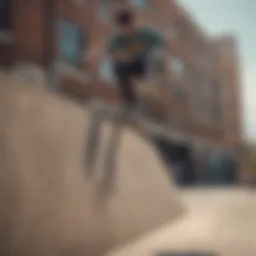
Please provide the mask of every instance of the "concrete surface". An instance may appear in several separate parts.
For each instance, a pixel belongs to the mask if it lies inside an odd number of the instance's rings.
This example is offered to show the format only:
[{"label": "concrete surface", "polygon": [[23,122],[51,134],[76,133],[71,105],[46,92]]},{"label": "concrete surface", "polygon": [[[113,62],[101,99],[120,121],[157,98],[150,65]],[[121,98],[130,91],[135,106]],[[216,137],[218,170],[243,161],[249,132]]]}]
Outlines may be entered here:
[{"label": "concrete surface", "polygon": [[228,188],[183,190],[180,197],[187,205],[187,213],[161,229],[141,238],[121,249],[121,245],[171,220],[181,213],[181,202],[176,190],[169,180],[148,142],[129,129],[125,129],[117,165],[118,178],[109,200],[99,201],[95,189],[100,187],[98,182],[102,175],[103,153],[112,128],[110,124],[104,124],[104,135],[97,168],[98,173],[94,179],[85,181],[84,154],[84,143],[88,129],[88,114],[76,105],[49,95],[41,90],[11,85],[6,78],[0,73],[0,209],[0,254],[11,256],[35,255],[40,256],[78,255],[88,256],[101,255],[115,246],[117,251],[107,254],[113,256],[156,256],[160,253],[169,252],[212,252],[219,256],[256,256],[256,193],[250,190]]},{"label": "concrete surface", "polygon": [[156,256],[160,253],[167,252],[177,252],[177,256],[182,252],[202,252],[215,253],[214,256],[256,256],[256,250],[256,192],[245,189],[220,188],[212,189],[202,189],[186,190],[182,192],[182,199],[187,203],[188,211],[184,217],[173,225],[168,226],[159,232],[155,232],[123,249],[111,254],[111,255],[120,256]]},{"label": "concrete surface", "polygon": [[112,151],[108,144],[113,126],[107,122],[103,125],[101,145],[94,175],[90,176],[86,169],[85,156],[85,148],[87,139],[92,135],[87,133],[90,120],[88,114],[85,110],[69,101],[51,95],[40,88],[13,85],[13,81],[0,85],[0,224],[0,254],[9,256],[24,255],[29,256],[86,255],[90,256],[101,255],[117,245],[126,243],[149,231],[167,223],[181,214],[182,206],[176,190],[165,171],[164,166],[157,157],[150,143],[138,134],[124,127],[121,134],[121,142],[116,163],[116,173],[114,173],[113,188],[107,198],[103,185],[109,182],[102,183],[104,176],[106,164],[104,157],[108,153]]}]

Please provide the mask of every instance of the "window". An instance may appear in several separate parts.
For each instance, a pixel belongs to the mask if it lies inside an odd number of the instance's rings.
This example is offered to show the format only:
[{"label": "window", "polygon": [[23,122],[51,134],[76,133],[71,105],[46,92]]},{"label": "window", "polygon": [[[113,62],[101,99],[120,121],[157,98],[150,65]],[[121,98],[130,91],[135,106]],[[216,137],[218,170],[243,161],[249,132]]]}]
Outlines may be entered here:
[{"label": "window", "polygon": [[11,1],[9,0],[1,0],[0,3],[0,30],[10,30],[11,28]]},{"label": "window", "polygon": [[205,124],[209,124],[211,121],[211,105],[209,101],[201,99],[195,97],[194,99],[193,106],[191,109],[194,118],[198,123]]},{"label": "window", "polygon": [[86,0],[74,0],[74,1],[76,4],[81,6],[82,5],[86,3],[88,1]]},{"label": "window", "polygon": [[104,81],[105,82],[110,83],[114,83],[114,78],[112,62],[108,59],[107,58],[103,58],[100,64],[99,69],[99,73],[100,79]]},{"label": "window", "polygon": [[173,40],[177,38],[179,36],[179,32],[177,27],[173,25],[172,25],[170,29],[167,33],[168,38],[169,40]]},{"label": "window", "polygon": [[83,31],[82,27],[76,25],[71,22],[65,21],[61,21],[59,24],[59,36],[58,45],[59,55],[59,59],[62,63],[73,67],[80,68],[82,65],[83,56],[84,52],[84,38]]},{"label": "window", "polygon": [[98,10],[98,15],[99,13],[100,18],[104,20],[107,19],[109,10],[108,7],[108,5],[104,3],[101,3]]},{"label": "window", "polygon": [[209,53],[209,49],[207,49],[207,45],[202,42],[203,41],[199,39],[201,38],[196,38],[192,37],[191,40],[191,49],[192,47],[191,51],[196,55],[202,58],[204,55]]},{"label": "window", "polygon": [[184,74],[184,65],[182,61],[179,58],[175,57],[170,57],[169,60],[169,70],[171,71],[170,74],[170,83],[172,92],[177,98],[182,99],[185,97],[187,92],[186,91],[184,87],[184,80],[183,82]]},{"label": "window", "polygon": [[222,111],[221,96],[220,85],[218,81],[214,80],[212,82],[211,95],[212,93],[212,99],[211,114],[213,121],[219,124],[221,123],[222,119]]},{"label": "window", "polygon": [[217,99],[219,98],[218,91],[218,89],[216,81],[210,77],[207,73],[199,72],[196,76],[194,81],[195,87],[195,91],[196,89],[198,99],[206,100],[207,101],[211,101],[216,98]]},{"label": "window", "polygon": [[203,99],[210,99],[212,96],[212,83],[211,79],[207,76],[205,75],[201,75],[201,76],[198,81],[198,93],[199,97],[201,97]]},{"label": "window", "polygon": [[169,69],[171,70],[172,76],[176,78],[177,79],[181,79],[183,77],[184,73],[184,65],[183,63],[179,58],[175,57],[171,57],[169,60]]},{"label": "window", "polygon": [[109,18],[111,14],[111,10],[115,7],[116,2],[113,0],[99,0],[98,9],[98,14],[101,19],[105,21]]},{"label": "window", "polygon": [[174,94],[176,98],[183,99],[185,97],[186,93],[184,87],[180,85],[175,85],[173,91]]},{"label": "window", "polygon": [[193,100],[192,105],[193,103],[193,109],[194,113],[193,114],[196,120],[202,123],[207,123],[211,122],[212,118],[212,102],[213,104],[212,97],[213,97],[212,92],[212,82],[209,76],[206,74],[202,72],[195,72],[193,75],[194,78],[192,80],[194,84],[194,91]]},{"label": "window", "polygon": [[133,0],[133,5],[139,8],[143,8],[147,6],[148,4],[148,0]]}]

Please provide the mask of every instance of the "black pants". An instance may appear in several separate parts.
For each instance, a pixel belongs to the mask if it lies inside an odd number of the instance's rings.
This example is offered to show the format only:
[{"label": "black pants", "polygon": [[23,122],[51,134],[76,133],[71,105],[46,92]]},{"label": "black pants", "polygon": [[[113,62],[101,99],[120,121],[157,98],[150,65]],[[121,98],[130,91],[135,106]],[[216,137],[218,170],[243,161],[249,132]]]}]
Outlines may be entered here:
[{"label": "black pants", "polygon": [[135,106],[138,102],[135,89],[132,82],[133,78],[142,78],[145,76],[146,72],[146,63],[147,65],[146,57],[139,57],[141,58],[137,58],[132,61],[128,63],[122,63],[118,62],[114,63],[114,71],[118,86],[121,94],[126,104],[130,107],[131,107]]}]

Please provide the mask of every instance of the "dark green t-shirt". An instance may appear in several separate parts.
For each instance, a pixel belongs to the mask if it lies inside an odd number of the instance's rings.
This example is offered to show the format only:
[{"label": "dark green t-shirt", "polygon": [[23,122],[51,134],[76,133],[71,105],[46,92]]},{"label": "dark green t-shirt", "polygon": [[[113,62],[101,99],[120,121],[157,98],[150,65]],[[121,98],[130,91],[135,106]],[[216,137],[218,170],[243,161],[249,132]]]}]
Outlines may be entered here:
[{"label": "dark green t-shirt", "polygon": [[147,54],[151,49],[156,47],[160,47],[164,45],[165,39],[161,34],[156,31],[152,29],[146,28],[142,28],[138,30],[138,32],[131,36],[115,35],[111,36],[109,42],[108,41],[107,51],[111,53],[115,52],[115,50],[122,50],[127,51],[128,54],[135,57]]}]

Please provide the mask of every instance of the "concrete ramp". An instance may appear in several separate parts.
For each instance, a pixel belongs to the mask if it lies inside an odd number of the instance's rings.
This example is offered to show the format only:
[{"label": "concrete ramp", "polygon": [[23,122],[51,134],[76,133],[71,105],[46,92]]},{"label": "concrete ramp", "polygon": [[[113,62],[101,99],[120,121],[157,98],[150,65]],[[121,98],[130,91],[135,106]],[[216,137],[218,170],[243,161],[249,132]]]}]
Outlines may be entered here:
[{"label": "concrete ramp", "polygon": [[[60,255],[71,256],[86,255],[90,256],[101,255],[116,247],[132,240],[172,220],[183,211],[178,197],[177,192],[164,169],[164,165],[158,160],[151,144],[128,128],[124,128],[120,136],[121,140],[116,157],[116,168],[106,176],[106,152],[110,152],[109,143],[110,135],[113,127],[110,122],[103,124],[102,137],[96,168],[92,174],[86,170],[85,153],[90,119],[88,113],[80,107],[64,99],[60,99],[41,90],[20,86],[0,86],[0,210],[0,254],[14,256],[18,255],[55,256]],[[111,189],[104,185],[111,184]],[[109,181],[106,177],[112,177]]]}]

